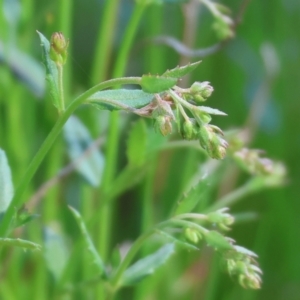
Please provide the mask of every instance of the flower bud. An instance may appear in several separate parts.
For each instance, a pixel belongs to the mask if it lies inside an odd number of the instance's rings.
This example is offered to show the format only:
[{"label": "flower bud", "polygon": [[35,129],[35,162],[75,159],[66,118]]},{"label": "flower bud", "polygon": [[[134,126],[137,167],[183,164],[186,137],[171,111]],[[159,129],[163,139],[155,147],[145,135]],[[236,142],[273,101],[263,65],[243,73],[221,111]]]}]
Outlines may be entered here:
[{"label": "flower bud", "polygon": [[218,36],[221,40],[233,38],[234,36],[233,26],[233,22],[232,19],[227,16],[222,14],[222,15],[217,16],[213,25],[213,28],[216,32]]},{"label": "flower bud", "polygon": [[222,138],[217,134],[221,132],[217,129],[218,127],[211,125],[206,125],[208,124],[201,126],[199,132],[199,137],[200,145],[206,150],[210,157],[217,159],[223,159],[226,155],[226,148],[228,147],[228,143]]},{"label": "flower bud", "polygon": [[184,139],[190,140],[197,139],[198,137],[198,133],[199,127],[195,120],[194,119],[184,120],[181,130],[181,134]]},{"label": "flower bud", "polygon": [[52,34],[50,41],[50,58],[57,64],[61,65],[65,64],[67,57],[67,50],[69,42],[67,41],[61,32],[56,32]]},{"label": "flower bud", "polygon": [[190,89],[190,93],[193,97],[193,101],[194,100],[197,102],[202,102],[206,101],[207,98],[210,97],[214,89],[213,88],[208,81],[203,81],[205,82],[196,82],[192,85]]},{"label": "flower bud", "polygon": [[184,232],[185,236],[187,239],[188,240],[195,244],[197,244],[202,238],[202,236],[199,231],[196,230],[192,228],[186,228]]},{"label": "flower bud", "polygon": [[169,116],[161,116],[163,115],[156,117],[154,120],[154,126],[155,130],[160,132],[163,136],[166,136],[168,134],[172,133],[172,118]]},{"label": "flower bud", "polygon": [[225,230],[229,230],[231,228],[227,227],[231,225],[234,223],[234,217],[226,212],[228,209],[229,208],[224,208],[208,214],[207,215],[208,221],[212,223],[214,223],[221,229]]}]

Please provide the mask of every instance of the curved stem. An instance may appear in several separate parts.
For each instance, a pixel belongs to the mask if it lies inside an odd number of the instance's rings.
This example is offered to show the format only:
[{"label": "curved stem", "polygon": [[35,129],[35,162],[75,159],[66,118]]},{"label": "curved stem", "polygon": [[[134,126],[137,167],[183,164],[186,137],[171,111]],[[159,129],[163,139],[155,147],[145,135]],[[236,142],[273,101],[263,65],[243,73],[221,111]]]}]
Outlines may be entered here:
[{"label": "curved stem", "polygon": [[24,175],[23,179],[17,189],[13,199],[10,204],[1,222],[0,232],[0,236],[6,236],[9,230],[10,224],[15,212],[15,209],[18,209],[24,202],[22,196],[24,192],[45,156],[61,131],[64,125],[75,109],[94,93],[112,86],[118,85],[129,84],[140,84],[141,78],[139,77],[130,77],[126,78],[118,78],[106,81],[99,84],[93,87],[85,92],[79,96],[67,107],[65,111],[58,119],[56,123],[51,131],[40,148],[37,153],[32,160],[27,170]]}]

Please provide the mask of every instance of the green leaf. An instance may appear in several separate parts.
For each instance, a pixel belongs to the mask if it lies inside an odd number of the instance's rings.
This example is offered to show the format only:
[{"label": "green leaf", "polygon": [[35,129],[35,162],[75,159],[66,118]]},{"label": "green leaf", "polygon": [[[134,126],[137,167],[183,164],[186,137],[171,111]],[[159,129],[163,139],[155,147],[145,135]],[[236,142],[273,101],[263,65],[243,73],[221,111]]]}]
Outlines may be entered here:
[{"label": "green leaf", "polygon": [[143,75],[141,81],[141,86],[143,91],[149,93],[159,93],[167,90],[171,88],[176,85],[177,81],[177,78],[164,76],[152,75],[148,74],[150,75]]},{"label": "green leaf", "polygon": [[208,113],[209,114],[218,115],[222,115],[226,116],[227,114],[217,109],[214,109],[210,107],[204,106],[198,106],[197,108],[202,112]]},{"label": "green leaf", "polygon": [[4,151],[0,149],[0,213],[4,213],[8,207],[13,197],[14,190],[11,175],[11,171],[9,166],[8,163],[6,155]]},{"label": "green leaf", "polygon": [[149,104],[152,100],[154,96],[153,94],[146,93],[141,90],[116,89],[118,90],[107,90],[98,92],[89,97],[87,101],[88,103],[92,104],[99,109],[104,110],[111,110],[109,111],[117,110],[121,110],[134,111],[134,109],[140,108]]},{"label": "green leaf", "polygon": [[58,72],[57,68],[55,64],[50,58],[49,54],[50,50],[50,44],[49,42],[43,34],[37,31],[41,41],[41,43],[43,54],[43,61],[45,65],[46,71],[46,78],[49,84],[50,93],[52,97],[53,104],[58,108],[59,108],[59,97]]},{"label": "green leaf", "polygon": [[102,259],[99,255],[91,239],[84,222],[79,212],[72,207],[68,206],[75,219],[79,227],[85,243],[86,247],[92,255],[93,261],[97,267],[99,271],[100,275],[104,275],[106,277],[107,275],[104,263]]},{"label": "green leaf", "polygon": [[171,242],[177,244],[179,246],[188,250],[199,250],[199,248],[195,246],[195,245],[179,239],[170,234],[165,231],[161,230],[157,230],[156,232],[161,235],[163,236]]},{"label": "green leaf", "polygon": [[209,232],[205,233],[205,239],[208,245],[216,249],[217,250],[232,250],[233,248],[233,246],[229,243],[228,239],[218,232],[213,230],[211,231],[207,231]]},{"label": "green leaf", "polygon": [[173,69],[169,70],[166,71],[162,76],[177,78],[178,79],[186,75],[191,72],[198,67],[198,65],[202,62],[200,61],[180,67],[179,66]]},{"label": "green leaf", "polygon": [[93,141],[87,129],[79,119],[75,116],[71,116],[68,120],[64,127],[64,136],[68,146],[67,150],[70,158],[75,165],[76,170],[93,186],[97,186],[100,184],[104,168],[104,157],[95,145],[93,145]]},{"label": "green leaf", "polygon": [[199,202],[200,201],[206,199],[209,188],[208,181],[207,177],[203,177],[196,186],[191,188],[189,192],[185,195],[183,197],[178,203],[174,213],[173,215],[178,215],[180,214],[192,212]]},{"label": "green leaf", "polygon": [[165,245],[153,254],[150,255],[138,261],[131,266],[125,271],[121,280],[121,285],[126,286],[132,285],[140,281],[146,277],[154,273],[157,268],[164,264],[167,260],[174,252],[175,248],[173,242]]},{"label": "green leaf", "polygon": [[47,227],[44,232],[44,244],[45,250],[44,255],[47,266],[50,271],[54,276],[55,280],[59,280],[63,272],[68,260],[69,256],[68,250],[64,239],[62,235],[57,231],[55,231],[51,228]]},{"label": "green leaf", "polygon": [[136,166],[140,166],[144,163],[146,158],[147,136],[147,130],[145,122],[143,119],[139,119],[139,121],[135,122],[131,129],[127,142],[127,156],[129,163],[130,164]]},{"label": "green leaf", "polygon": [[232,247],[238,252],[245,255],[253,257],[257,257],[257,254],[250,250],[241,246],[236,245]]},{"label": "green leaf", "polygon": [[7,246],[11,247],[11,246],[15,247],[19,247],[24,249],[35,250],[40,251],[42,247],[40,245],[27,240],[20,239],[4,238],[0,238],[0,246]]}]

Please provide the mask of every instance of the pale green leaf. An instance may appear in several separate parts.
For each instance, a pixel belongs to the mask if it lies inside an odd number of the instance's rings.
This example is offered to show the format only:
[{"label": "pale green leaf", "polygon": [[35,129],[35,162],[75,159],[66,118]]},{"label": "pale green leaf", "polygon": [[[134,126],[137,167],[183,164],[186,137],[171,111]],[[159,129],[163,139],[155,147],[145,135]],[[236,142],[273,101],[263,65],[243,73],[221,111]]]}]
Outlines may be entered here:
[{"label": "pale green leaf", "polygon": [[156,232],[161,235],[165,237],[168,240],[173,243],[174,243],[179,246],[188,250],[199,250],[199,248],[192,244],[187,242],[188,241],[181,240],[165,231],[161,230],[157,230]]},{"label": "pale green leaf", "polygon": [[71,116],[68,120],[64,127],[64,136],[68,146],[67,150],[70,158],[75,165],[76,170],[93,186],[97,186],[100,184],[104,168],[104,158],[102,154],[97,147],[93,146],[93,141],[87,129],[81,121],[75,116]]},{"label": "pale green leaf", "polygon": [[197,205],[200,201],[204,201],[207,197],[207,194],[209,190],[209,186],[207,177],[203,177],[196,186],[191,188],[188,193],[185,194],[179,202],[178,202],[173,215],[178,215],[180,214],[192,212],[193,210]]},{"label": "pale green leaf", "polygon": [[166,71],[162,76],[178,78],[178,79],[186,75],[191,72],[198,67],[198,65],[202,62],[200,61],[194,63],[179,67],[179,66],[173,69],[169,70]]},{"label": "pale green leaf", "polygon": [[97,108],[103,110],[111,110],[109,111],[117,110],[121,110],[134,111],[134,109],[140,108],[149,104],[152,100],[154,96],[153,94],[146,93],[141,90],[118,89],[116,90],[107,90],[98,92],[94,94],[88,98],[87,102],[94,105]]},{"label": "pale green leaf", "polygon": [[226,116],[227,114],[221,111],[220,110],[205,106],[198,106],[198,109],[202,112],[208,113],[209,114],[218,115],[222,115]]},{"label": "pale green leaf", "polygon": [[6,155],[4,151],[0,149],[0,213],[4,213],[12,200],[14,191],[13,186],[10,167],[9,166]]},{"label": "pale green leaf", "polygon": [[54,229],[47,227],[44,231],[44,249],[45,247],[44,255],[47,266],[49,270],[54,276],[55,280],[59,280],[62,274],[67,263],[69,257],[69,253],[67,248],[66,243],[62,235],[58,231],[54,231]]},{"label": "pale green leaf", "polygon": [[57,68],[55,64],[50,58],[49,54],[50,48],[50,44],[49,42],[43,34],[37,31],[41,41],[41,43],[43,54],[43,61],[45,65],[46,71],[46,78],[49,84],[49,88],[53,103],[58,109],[59,106],[59,97],[58,72]]},{"label": "pale green leaf", "polygon": [[230,243],[227,238],[218,232],[211,230],[213,231],[208,231],[204,236],[207,243],[210,246],[217,250],[228,250],[233,249],[233,247]]},{"label": "pale green leaf", "polygon": [[147,136],[147,130],[145,122],[143,119],[139,119],[139,121],[135,122],[131,128],[127,142],[127,156],[129,164],[136,166],[140,166],[144,163],[146,158]]},{"label": "pale green leaf", "polygon": [[89,252],[91,253],[93,261],[97,267],[99,271],[100,275],[102,275],[107,276],[107,275],[104,263],[102,259],[98,253],[91,239],[84,222],[79,212],[72,207],[68,206],[77,223],[79,227],[84,240],[85,245]]},{"label": "pale green leaf", "polygon": [[154,75],[143,75],[142,78],[141,82],[141,86],[143,91],[149,93],[159,93],[167,90],[171,88],[176,85],[177,81],[177,78],[173,77],[162,76]]},{"label": "pale green leaf", "polygon": [[132,285],[140,281],[146,277],[154,273],[156,269],[163,265],[174,252],[175,248],[173,243],[169,243],[160,248],[159,250],[152,254],[138,261],[131,266],[124,272],[120,283],[124,286]]}]

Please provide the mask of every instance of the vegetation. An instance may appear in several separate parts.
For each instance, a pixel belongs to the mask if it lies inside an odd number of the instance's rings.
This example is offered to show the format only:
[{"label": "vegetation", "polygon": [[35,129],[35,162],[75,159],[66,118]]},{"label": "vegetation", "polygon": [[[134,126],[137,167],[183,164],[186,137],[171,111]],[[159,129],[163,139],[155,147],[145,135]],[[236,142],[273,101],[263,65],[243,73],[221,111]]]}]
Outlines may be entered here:
[{"label": "vegetation", "polygon": [[[297,153],[294,146],[281,146],[286,135],[285,127],[294,130],[292,117],[285,119],[288,108],[276,101],[290,83],[279,79],[281,75],[278,53],[273,42],[267,42],[265,36],[254,30],[261,25],[251,23],[251,17],[265,23],[263,12],[257,17],[260,7],[247,1],[229,4],[235,13],[231,13],[229,8],[210,0],[186,1],[118,1],[114,0],[88,4],[69,0],[50,4],[45,1],[3,1],[0,22],[0,105],[1,109],[0,128],[0,213],[1,276],[0,293],[2,299],[281,299],[286,294],[294,300],[293,285],[299,278],[297,242],[293,237],[295,232],[294,187],[289,183],[285,163],[267,158],[263,150],[290,165],[290,154]],[[295,161],[289,168],[292,176],[296,173]],[[284,9],[286,15],[295,16],[287,5]],[[289,198],[282,194],[288,184]],[[213,45],[202,49],[197,45]]]}]

